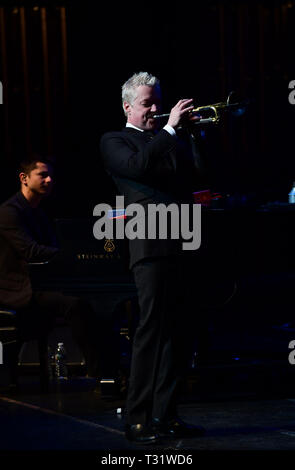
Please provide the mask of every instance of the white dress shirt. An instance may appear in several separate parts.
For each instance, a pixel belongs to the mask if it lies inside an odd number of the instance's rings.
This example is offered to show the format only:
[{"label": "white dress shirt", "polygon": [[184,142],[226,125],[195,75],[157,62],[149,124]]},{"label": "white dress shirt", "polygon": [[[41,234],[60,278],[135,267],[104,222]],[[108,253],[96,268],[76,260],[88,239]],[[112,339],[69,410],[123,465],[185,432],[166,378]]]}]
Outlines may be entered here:
[{"label": "white dress shirt", "polygon": [[[175,130],[169,125],[167,124],[162,128],[167,131],[170,135],[175,136],[176,134]],[[140,131],[143,132],[144,132],[144,130],[139,128],[128,122],[126,123],[126,127],[130,127]]]}]

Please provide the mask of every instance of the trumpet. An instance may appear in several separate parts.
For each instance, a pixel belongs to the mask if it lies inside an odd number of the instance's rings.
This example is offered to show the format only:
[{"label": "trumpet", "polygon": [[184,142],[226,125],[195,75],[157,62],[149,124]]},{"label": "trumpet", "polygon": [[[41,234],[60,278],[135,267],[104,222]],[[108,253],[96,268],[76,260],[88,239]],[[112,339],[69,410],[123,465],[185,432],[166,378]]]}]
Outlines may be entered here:
[{"label": "trumpet", "polygon": [[[190,113],[192,115],[198,115],[202,118],[192,124],[194,125],[207,124],[219,124],[221,117],[221,111],[231,111],[233,115],[238,116],[244,114],[246,106],[248,103],[247,101],[241,102],[232,102],[233,98],[235,92],[231,91],[229,94],[226,101],[199,107],[193,109]],[[153,116],[154,119],[161,119],[169,117],[170,113],[154,115]]]}]

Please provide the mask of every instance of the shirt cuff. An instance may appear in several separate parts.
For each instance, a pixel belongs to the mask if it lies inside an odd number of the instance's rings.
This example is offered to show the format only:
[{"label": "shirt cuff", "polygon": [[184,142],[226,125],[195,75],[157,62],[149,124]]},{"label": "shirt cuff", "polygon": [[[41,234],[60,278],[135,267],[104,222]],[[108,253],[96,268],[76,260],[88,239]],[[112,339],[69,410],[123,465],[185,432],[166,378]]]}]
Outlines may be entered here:
[{"label": "shirt cuff", "polygon": [[168,124],[167,124],[162,128],[165,130],[171,135],[174,136],[176,135],[176,131]]}]

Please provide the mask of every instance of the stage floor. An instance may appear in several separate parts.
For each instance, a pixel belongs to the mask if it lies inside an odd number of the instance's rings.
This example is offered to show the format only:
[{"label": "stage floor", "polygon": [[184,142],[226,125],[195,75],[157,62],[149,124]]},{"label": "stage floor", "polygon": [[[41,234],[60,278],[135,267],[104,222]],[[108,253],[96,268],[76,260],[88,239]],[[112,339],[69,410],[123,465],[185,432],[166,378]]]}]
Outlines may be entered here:
[{"label": "stage floor", "polygon": [[[128,442],[124,435],[124,413],[118,413],[118,409],[124,409],[124,397],[103,396],[94,379],[83,377],[73,377],[62,383],[53,382],[48,394],[39,394],[38,376],[25,376],[21,378],[20,390],[15,394],[2,392],[0,396],[0,458],[11,462],[15,459],[22,461],[29,459],[31,463],[45,463],[51,459],[65,459],[85,462],[89,459],[94,462],[104,464],[120,463],[109,460],[125,456],[136,456],[137,468],[144,463],[152,464],[165,462],[152,462],[150,455],[163,459],[172,456],[177,459],[204,457],[224,458],[229,452],[237,456],[253,457],[253,451],[256,459],[269,457],[269,451],[280,451],[278,458],[282,458],[281,451],[293,451],[295,447],[295,369],[284,361],[267,359],[261,360],[246,359],[236,362],[206,366],[201,366],[190,376],[179,407],[179,415],[188,422],[204,426],[207,431],[205,437],[192,439],[164,439],[155,445],[144,446]],[[273,459],[277,453],[271,453]],[[262,455],[256,451],[263,451]]]}]

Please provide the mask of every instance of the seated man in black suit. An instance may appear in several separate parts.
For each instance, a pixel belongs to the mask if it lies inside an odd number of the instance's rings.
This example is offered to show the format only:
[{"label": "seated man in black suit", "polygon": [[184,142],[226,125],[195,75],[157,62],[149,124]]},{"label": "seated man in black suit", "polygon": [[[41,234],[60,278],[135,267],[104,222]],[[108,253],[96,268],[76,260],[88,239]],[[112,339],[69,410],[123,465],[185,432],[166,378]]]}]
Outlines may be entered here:
[{"label": "seated man in black suit", "polygon": [[[130,379],[126,407],[126,438],[138,442],[153,442],[161,435],[182,437],[203,435],[204,429],[182,423],[177,414],[177,400],[184,371],[189,359],[191,338],[195,334],[191,319],[199,314],[198,302],[201,294],[197,278],[201,269],[197,258],[192,251],[183,252],[181,238],[153,239],[147,237],[143,239],[138,238],[130,239],[130,263],[137,288],[140,311],[139,323],[134,336]],[[192,192],[200,189],[200,174],[197,149],[191,146],[192,141],[189,133],[187,141],[182,141],[177,134],[179,126],[199,118],[190,114],[193,108],[192,99],[181,99],[173,108],[165,126],[160,128],[158,120],[153,117],[161,111],[161,94],[159,80],[146,72],[141,72],[132,76],[122,87],[122,102],[127,121],[126,127],[121,131],[105,133],[101,140],[101,154],[106,170],[112,177],[120,194],[124,195],[125,207],[133,203],[140,204],[146,213],[141,222],[148,222],[149,205],[173,205],[187,204],[190,209],[193,201]],[[188,301],[194,293],[193,303]]]},{"label": "seated man in black suit", "polygon": [[73,336],[81,350],[86,362],[88,374],[95,377],[99,376],[99,345],[97,339],[97,322],[94,311],[84,300],[74,297],[66,296],[59,292],[33,291],[29,271],[29,263],[48,261],[58,255],[59,251],[54,231],[48,218],[45,213],[39,206],[44,197],[50,194],[53,182],[53,167],[51,162],[41,157],[37,157],[21,164],[19,176],[21,185],[20,191],[14,195],[0,206],[0,305],[17,310],[17,322],[22,339],[33,339],[47,332],[54,327],[56,317],[64,317],[70,324]]}]

